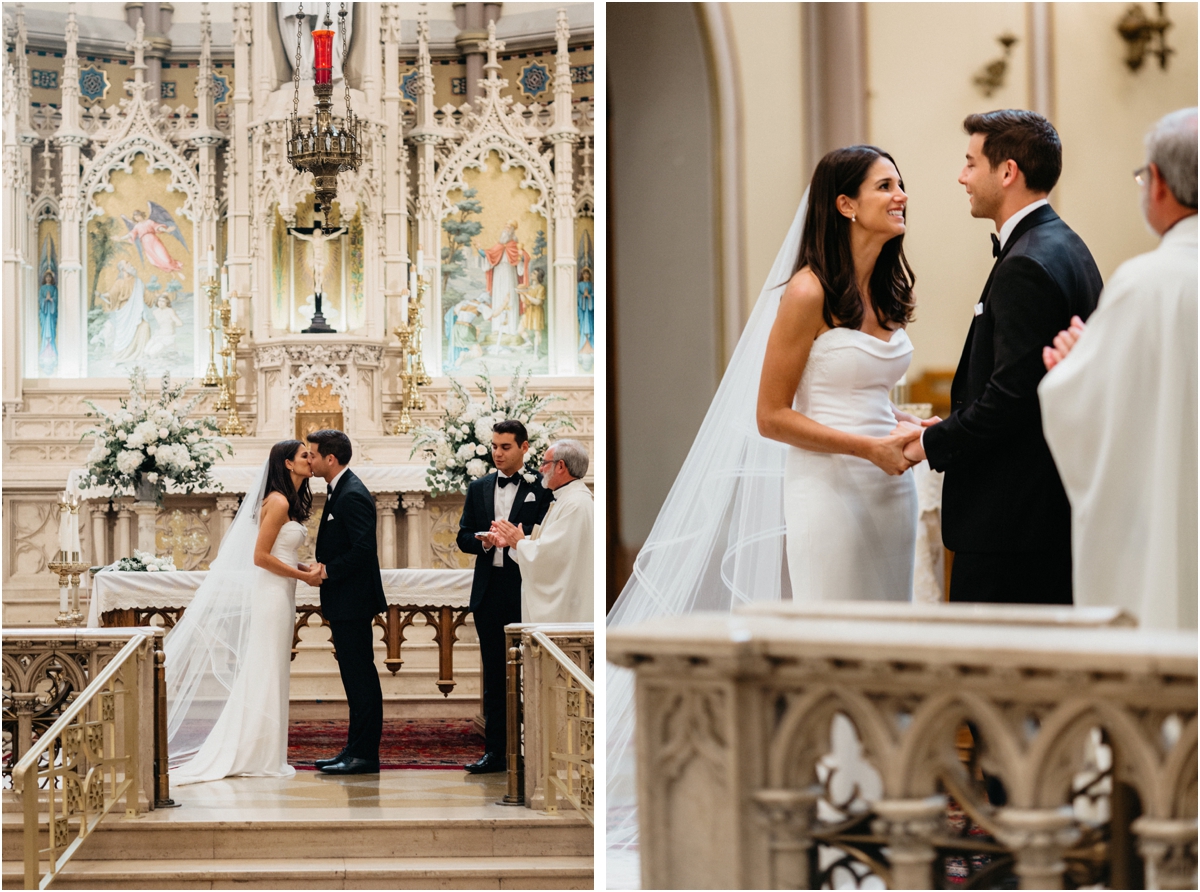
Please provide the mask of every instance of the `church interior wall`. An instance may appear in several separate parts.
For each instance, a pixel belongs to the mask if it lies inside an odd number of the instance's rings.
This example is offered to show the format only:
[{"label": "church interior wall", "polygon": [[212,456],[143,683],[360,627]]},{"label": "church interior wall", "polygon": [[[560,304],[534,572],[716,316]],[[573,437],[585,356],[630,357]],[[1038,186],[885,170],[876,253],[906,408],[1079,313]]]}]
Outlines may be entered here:
[{"label": "church interior wall", "polygon": [[[332,361],[329,374],[340,375],[348,430],[355,444],[355,465],[403,465],[423,460],[411,455],[412,437],[391,435],[399,415],[397,376],[400,353],[391,329],[398,320],[385,318],[384,302],[396,299],[422,241],[417,221],[422,209],[418,150],[411,141],[403,146],[411,165],[388,199],[409,214],[394,245],[384,227],[384,179],[391,169],[375,170],[369,179],[342,176],[339,196],[346,205],[339,222],[351,223],[360,210],[365,252],[360,290],[366,299],[349,328],[324,339],[298,334],[298,323],[270,328],[271,236],[276,207],[286,200],[293,214],[290,225],[311,224],[311,215],[295,214],[294,199],[311,209],[311,183],[292,183],[260,206],[242,197],[239,212],[251,215],[242,240],[235,236],[233,175],[225,181],[232,144],[221,144],[213,154],[215,209],[206,209],[208,230],[175,212],[188,245],[187,258],[167,235],[168,251],[185,260],[187,289],[194,292],[209,237],[216,246],[218,261],[229,258],[231,281],[239,274],[233,260],[246,257],[245,278],[231,286],[251,296],[241,303],[242,321],[254,334],[239,347],[239,411],[252,435],[234,439],[237,454],[227,462],[239,466],[261,463],[273,441],[294,435],[294,376],[300,369]],[[64,366],[52,378],[37,369],[37,345],[36,256],[30,264],[5,263],[5,393],[3,427],[4,488],[4,623],[51,624],[58,592],[45,565],[56,553],[56,497],[71,470],[84,467],[91,444],[83,436],[95,423],[83,415],[83,397],[111,410],[128,391],[128,382],[122,374],[63,377]],[[26,59],[32,69],[52,71],[54,88],[31,86],[32,124],[39,137],[24,148],[31,193],[38,191],[45,135],[51,138],[50,188],[30,209],[58,206],[62,147],[53,139],[62,108],[63,28],[64,4],[26,4],[32,36]],[[515,34],[511,51],[498,50],[499,75],[510,80],[502,93],[520,104],[542,103],[553,120],[556,7],[546,4],[518,4],[522,9],[496,6],[493,12],[505,26],[496,32]],[[380,540],[382,566],[458,567],[464,563],[453,542],[462,498],[424,495],[415,515],[398,503],[405,493],[382,493],[395,522]],[[593,97],[591,7],[585,3],[566,7],[579,21],[570,20],[571,111],[581,132],[574,147],[569,201],[554,203],[552,178],[540,196],[548,213],[582,214],[575,231],[591,234],[591,101]],[[167,117],[159,141],[165,145],[177,129],[183,136],[178,151],[188,165],[195,163],[196,147],[186,141],[196,118],[200,47],[200,4],[177,4],[171,27],[173,47],[161,66],[162,83],[174,84],[174,97],[146,95],[150,103],[164,102],[177,112]],[[95,103],[112,108],[125,96],[124,81],[133,77],[132,53],[123,47],[131,38],[124,3],[79,6],[80,68],[97,67],[107,75],[108,89]],[[255,35],[237,89],[249,90],[254,109],[246,123],[256,120],[273,91],[286,92],[286,108],[291,109],[291,70],[271,4],[250,4],[250,25]],[[575,335],[560,328],[557,373],[537,376],[530,385],[534,392],[563,398],[552,409],[572,414],[577,428],[569,433],[592,448],[594,403],[591,365],[575,359]],[[363,3],[356,24],[364,29],[351,42],[352,61],[364,66],[357,76],[351,64],[348,79],[355,92],[355,111],[368,121],[382,122],[383,71],[368,76],[369,65],[381,63],[382,48],[368,54],[372,42],[366,39],[371,23],[380,24],[380,11]],[[216,127],[228,137],[234,119],[233,4],[209,4],[213,17],[213,71],[228,89],[216,108]],[[446,3],[432,29],[440,38],[434,63],[434,109],[467,101],[449,77],[464,78],[466,69],[455,43],[454,5]],[[570,306],[572,333],[575,320],[576,233],[569,233],[568,244],[548,244],[542,263],[551,276],[566,276],[552,298]],[[439,328],[426,331],[427,369],[433,380],[425,389],[426,409],[417,413],[416,424],[434,422],[444,409],[450,381],[429,346]],[[209,496],[169,497],[159,527],[178,507],[190,522],[208,527],[207,547],[213,554],[220,537]],[[400,4],[399,75],[418,72],[417,4]],[[39,240],[25,218],[25,208],[18,200],[6,208],[5,229],[27,262]],[[121,184],[127,175],[116,170],[102,180],[114,183],[114,192],[99,191],[97,204],[116,214],[131,213],[128,202],[148,197]],[[508,178],[534,159],[545,160],[553,143],[544,114],[539,136],[529,138]],[[426,228],[425,256],[427,267],[436,259],[441,219],[434,219]],[[114,558],[114,514],[98,548],[85,535],[85,554],[101,551]],[[346,285],[354,275],[336,245],[329,252],[329,263],[338,269],[338,284]],[[77,322],[68,335],[65,308],[60,307],[58,321],[61,349],[74,351]],[[259,187],[268,174],[254,150],[246,154],[252,168],[248,193]],[[533,97],[524,88],[542,86],[536,78],[522,84],[522,71],[532,65],[542,65],[549,78]],[[418,122],[416,103],[402,103],[400,123],[403,138]],[[209,357],[203,318],[193,322],[200,367]],[[87,225],[80,226],[84,289],[89,292]],[[451,146],[469,137],[470,130],[456,122],[446,130]],[[453,374],[473,387],[475,370],[461,369]],[[497,388],[503,393],[509,373],[492,371]],[[196,414],[213,414],[211,397],[197,407]],[[262,129],[251,132],[250,144],[266,142]],[[536,233],[530,232],[520,242],[532,252]],[[288,366],[290,351],[308,358]],[[5,59],[15,65],[14,46],[8,45]],[[46,31],[51,15],[57,23],[57,35]],[[569,314],[552,308],[548,316],[563,319]],[[141,171],[145,156],[133,158],[134,169]],[[5,14],[16,18],[16,6],[5,4]],[[152,387],[162,369],[149,369]],[[399,150],[402,142],[394,136],[389,145]],[[548,222],[545,234],[553,240],[554,230]],[[315,357],[327,345],[334,352]],[[335,91],[335,106],[340,100],[340,83]],[[38,226],[59,226],[53,219]],[[388,263],[393,280],[385,282]],[[114,276],[110,267],[104,285]]]},{"label": "church interior wall", "polygon": [[609,44],[609,140],[613,178],[614,259],[611,272],[616,296],[616,397],[620,454],[626,458],[620,469],[620,523],[624,541],[643,541],[675,474],[701,421],[719,377],[717,331],[714,123],[702,38],[694,10],[689,4],[615,4],[608,6],[609,33],[623,35]]}]

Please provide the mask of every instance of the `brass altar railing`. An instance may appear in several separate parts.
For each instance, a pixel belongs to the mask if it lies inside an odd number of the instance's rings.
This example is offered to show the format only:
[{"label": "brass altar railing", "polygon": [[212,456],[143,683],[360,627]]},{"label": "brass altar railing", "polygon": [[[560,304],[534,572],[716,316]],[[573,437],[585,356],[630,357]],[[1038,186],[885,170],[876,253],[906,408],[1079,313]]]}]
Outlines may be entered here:
[{"label": "brass altar railing", "polygon": [[[143,736],[140,721],[144,671],[155,662],[155,635],[153,630],[138,630],[54,723],[21,758],[12,771],[13,789],[22,798],[25,889],[46,888],[115,805],[124,798],[126,816],[135,816],[139,809],[139,793],[150,795],[141,778]],[[39,822],[42,805],[40,791],[45,789],[46,824]],[[47,846],[41,848],[39,830],[46,827]],[[48,863],[48,870],[42,874],[43,857]]]},{"label": "brass altar railing", "polygon": [[531,636],[533,645],[526,660],[541,661],[540,709],[541,757],[537,767],[544,792],[544,812],[557,814],[559,797],[578,811],[594,826],[594,738],[595,689],[593,680],[558,647],[545,632],[534,630]]}]

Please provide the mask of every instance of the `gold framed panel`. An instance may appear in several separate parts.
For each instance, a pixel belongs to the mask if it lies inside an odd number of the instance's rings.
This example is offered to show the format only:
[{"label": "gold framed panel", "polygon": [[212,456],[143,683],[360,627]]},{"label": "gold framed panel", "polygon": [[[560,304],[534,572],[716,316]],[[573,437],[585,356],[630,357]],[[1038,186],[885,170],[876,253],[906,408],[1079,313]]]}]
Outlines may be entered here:
[{"label": "gold framed panel", "polygon": [[319,411],[297,411],[295,418],[295,438],[302,442],[306,440],[308,434],[318,430],[328,429],[343,430],[343,412]]}]

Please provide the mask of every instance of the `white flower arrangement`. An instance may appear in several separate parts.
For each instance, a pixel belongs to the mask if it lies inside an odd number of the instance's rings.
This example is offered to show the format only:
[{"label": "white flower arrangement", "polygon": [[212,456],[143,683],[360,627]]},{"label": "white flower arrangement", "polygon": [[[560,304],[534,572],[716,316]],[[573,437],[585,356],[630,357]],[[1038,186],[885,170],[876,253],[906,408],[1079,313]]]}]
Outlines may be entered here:
[{"label": "white flower arrangement", "polygon": [[534,473],[551,443],[553,434],[565,428],[576,429],[573,420],[568,413],[559,412],[542,422],[533,422],[534,417],[545,412],[547,406],[563,399],[559,396],[541,397],[527,391],[528,377],[517,371],[503,397],[498,396],[488,375],[484,374],[477,379],[485,401],[474,401],[463,384],[450,378],[451,393],[441,427],[418,427],[414,432],[413,455],[420,449],[431,458],[426,480],[433,495],[464,493],[471,482],[492,472],[491,443],[493,425],[505,420],[518,420],[526,426],[530,443],[522,475],[530,483],[535,479]]},{"label": "white flower arrangement", "polygon": [[90,409],[86,416],[102,419],[100,426],[84,434],[95,436],[95,442],[88,458],[86,486],[108,485],[118,492],[136,489],[140,482],[153,486],[156,498],[161,498],[169,483],[186,494],[202,487],[216,487],[209,471],[218,459],[233,452],[230,442],[218,435],[217,421],[211,416],[192,420],[189,416],[204,394],[199,394],[184,402],[185,385],[171,385],[169,375],[164,375],[158,400],[147,399],[145,372],[136,367],[130,377],[130,396],[121,400],[119,409],[111,413],[99,408],[90,400],[83,401]]},{"label": "white flower arrangement", "polygon": [[151,572],[176,571],[177,568],[171,557],[160,558],[151,553],[135,550],[132,557],[121,558],[105,569],[120,571]]}]

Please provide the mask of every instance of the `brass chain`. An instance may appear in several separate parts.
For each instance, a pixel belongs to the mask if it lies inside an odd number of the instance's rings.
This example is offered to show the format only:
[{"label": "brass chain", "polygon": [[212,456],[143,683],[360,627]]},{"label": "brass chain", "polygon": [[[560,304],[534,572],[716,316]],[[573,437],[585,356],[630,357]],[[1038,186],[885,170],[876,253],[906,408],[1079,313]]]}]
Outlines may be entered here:
[{"label": "brass chain", "polygon": [[297,38],[296,57],[294,71],[294,88],[293,117],[297,128],[299,127],[298,114],[299,85],[300,81],[299,71],[301,62],[301,43],[304,18],[302,1],[299,5],[299,11],[297,17]]},{"label": "brass chain", "polygon": [[346,31],[347,3],[342,0],[339,13],[339,27],[342,39],[343,65],[343,77],[345,88],[346,111],[345,129],[349,130],[351,118],[350,89],[346,70],[347,66],[347,35]]}]

